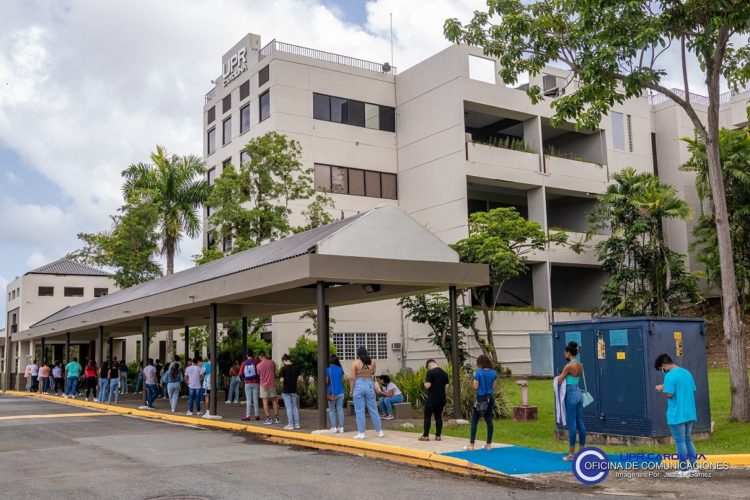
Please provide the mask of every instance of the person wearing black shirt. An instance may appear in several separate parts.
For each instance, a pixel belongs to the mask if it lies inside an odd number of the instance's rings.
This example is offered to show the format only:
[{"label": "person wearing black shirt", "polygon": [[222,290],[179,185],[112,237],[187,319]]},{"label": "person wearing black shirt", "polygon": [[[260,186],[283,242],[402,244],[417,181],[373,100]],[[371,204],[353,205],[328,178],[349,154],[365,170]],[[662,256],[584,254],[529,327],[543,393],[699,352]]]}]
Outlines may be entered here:
[{"label": "person wearing black shirt", "polygon": [[115,404],[117,404],[119,399],[119,364],[115,361],[113,361],[109,369],[108,375],[109,383],[109,391],[107,399],[107,404],[110,404],[113,395]]},{"label": "person wearing black shirt", "polygon": [[282,357],[282,367],[280,371],[280,377],[282,384],[282,395],[288,420],[288,424],[283,428],[287,430],[300,429],[301,426],[299,416],[297,386],[298,380],[301,375],[301,368],[293,363],[288,355],[284,354]]},{"label": "person wearing black shirt", "polygon": [[440,442],[443,422],[442,415],[446,402],[446,388],[449,383],[449,379],[448,375],[443,369],[439,367],[434,359],[429,359],[426,364],[427,370],[424,386],[427,391],[427,396],[424,409],[424,426],[423,435],[418,439],[421,441],[429,441],[429,435],[432,417],[434,414],[436,429],[435,440]]}]

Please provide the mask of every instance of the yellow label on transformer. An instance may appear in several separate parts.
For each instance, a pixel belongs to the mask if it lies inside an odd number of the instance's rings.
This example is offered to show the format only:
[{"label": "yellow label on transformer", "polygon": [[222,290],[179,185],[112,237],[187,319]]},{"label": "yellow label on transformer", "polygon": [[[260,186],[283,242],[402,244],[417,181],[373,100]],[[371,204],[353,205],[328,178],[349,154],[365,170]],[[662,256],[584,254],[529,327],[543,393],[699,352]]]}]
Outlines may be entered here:
[{"label": "yellow label on transformer", "polygon": [[679,331],[675,331],[674,334],[674,339],[677,340],[682,340],[682,333]]},{"label": "yellow label on transformer", "polygon": [[626,358],[626,353],[620,351],[616,353],[616,358],[619,360],[625,360]]}]

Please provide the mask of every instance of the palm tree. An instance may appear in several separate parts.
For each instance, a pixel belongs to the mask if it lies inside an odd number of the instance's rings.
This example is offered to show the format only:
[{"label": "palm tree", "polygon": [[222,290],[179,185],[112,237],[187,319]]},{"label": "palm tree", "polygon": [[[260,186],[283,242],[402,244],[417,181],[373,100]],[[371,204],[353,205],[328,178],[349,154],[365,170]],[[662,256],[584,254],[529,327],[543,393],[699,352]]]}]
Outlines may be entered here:
[{"label": "palm tree", "polygon": [[[179,243],[184,236],[195,238],[201,233],[201,207],[209,195],[210,188],[203,176],[206,170],[203,160],[195,155],[181,156],[169,154],[163,146],[156,145],[156,151],[150,155],[151,163],[132,164],[121,173],[125,180],[122,190],[126,200],[137,200],[142,203],[152,203],[157,209],[162,254],[166,256],[166,275],[174,274],[174,258],[179,249]],[[170,330],[167,340],[167,358],[172,357],[173,335]]]}]

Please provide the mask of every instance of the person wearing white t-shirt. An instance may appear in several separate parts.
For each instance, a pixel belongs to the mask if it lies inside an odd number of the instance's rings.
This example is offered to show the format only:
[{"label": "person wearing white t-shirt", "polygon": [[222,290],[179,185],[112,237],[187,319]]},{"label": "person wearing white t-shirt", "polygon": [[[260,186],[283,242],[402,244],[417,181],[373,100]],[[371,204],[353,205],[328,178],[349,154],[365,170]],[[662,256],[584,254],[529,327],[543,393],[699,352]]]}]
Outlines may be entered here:
[{"label": "person wearing white t-shirt", "polygon": [[395,404],[402,403],[404,400],[403,396],[399,388],[391,381],[390,377],[386,375],[383,375],[378,378],[382,381],[383,388],[379,391],[381,398],[377,405],[382,414],[382,418],[389,420],[394,418],[393,413],[393,405]]},{"label": "person wearing white t-shirt", "polygon": [[27,367],[31,378],[31,385],[29,389],[33,392],[36,392],[38,389],[38,378],[39,368],[37,364],[37,360],[33,360]]},{"label": "person wearing white t-shirt", "polygon": [[201,375],[201,368],[198,364],[198,358],[194,358],[192,361],[188,360],[188,366],[185,371],[185,379],[187,383],[189,391],[188,412],[185,414],[189,416],[193,415],[193,407],[195,402],[197,407],[196,414],[200,414],[201,410],[201,390],[202,386]]}]

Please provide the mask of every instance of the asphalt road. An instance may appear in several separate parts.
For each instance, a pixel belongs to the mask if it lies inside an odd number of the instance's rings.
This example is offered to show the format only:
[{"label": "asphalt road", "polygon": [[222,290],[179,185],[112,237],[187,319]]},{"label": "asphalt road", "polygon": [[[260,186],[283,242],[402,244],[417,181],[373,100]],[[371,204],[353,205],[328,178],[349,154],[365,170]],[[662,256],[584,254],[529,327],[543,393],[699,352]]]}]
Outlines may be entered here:
[{"label": "asphalt road", "polygon": [[160,498],[287,498],[291,499],[346,498],[416,499],[421,498],[476,498],[553,499],[580,498],[580,492],[538,491],[508,488],[488,483],[377,460],[257,442],[251,438],[228,432],[152,421],[134,417],[107,414],[50,402],[0,395],[0,499],[63,498],[147,499]]}]

